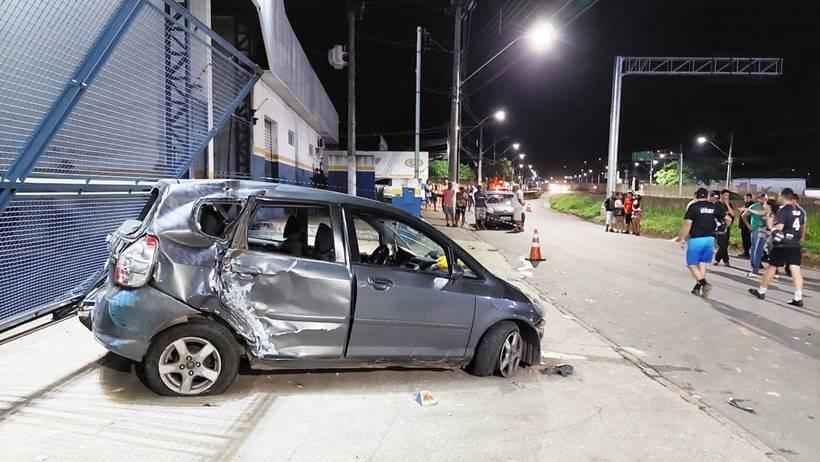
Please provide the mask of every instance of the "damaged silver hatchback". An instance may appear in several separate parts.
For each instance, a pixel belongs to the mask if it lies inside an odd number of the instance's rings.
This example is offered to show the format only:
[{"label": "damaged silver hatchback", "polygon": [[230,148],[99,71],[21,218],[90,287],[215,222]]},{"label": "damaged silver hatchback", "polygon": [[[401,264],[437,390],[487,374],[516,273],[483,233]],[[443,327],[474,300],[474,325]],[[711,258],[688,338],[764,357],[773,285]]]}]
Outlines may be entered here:
[{"label": "damaged silver hatchback", "polygon": [[128,221],[109,237],[111,252],[105,279],[84,300],[79,317],[108,350],[136,362],[139,377],[151,390],[163,395],[221,394],[236,378],[242,358],[254,369],[302,369],[380,367],[465,367],[475,375],[513,376],[520,366],[538,364],[544,325],[542,309],[513,286],[491,274],[453,241],[424,221],[382,203],[316,189],[238,180],[160,181],[139,219]]}]

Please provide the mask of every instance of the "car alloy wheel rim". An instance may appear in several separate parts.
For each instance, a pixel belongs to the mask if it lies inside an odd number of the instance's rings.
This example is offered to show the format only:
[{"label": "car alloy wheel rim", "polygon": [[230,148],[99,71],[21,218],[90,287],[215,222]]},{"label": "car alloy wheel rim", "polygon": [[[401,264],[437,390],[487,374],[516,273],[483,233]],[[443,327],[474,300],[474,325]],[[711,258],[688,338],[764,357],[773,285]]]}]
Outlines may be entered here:
[{"label": "car alloy wheel rim", "polygon": [[197,337],[183,337],[167,345],[160,357],[158,367],[161,380],[170,390],[183,395],[195,395],[203,393],[212,387],[220,376],[222,365],[221,356],[215,346],[207,340]]},{"label": "car alloy wheel rim", "polygon": [[521,337],[519,331],[513,331],[508,334],[503,343],[499,358],[499,371],[503,377],[510,377],[514,375],[518,369],[522,356],[523,346]]}]

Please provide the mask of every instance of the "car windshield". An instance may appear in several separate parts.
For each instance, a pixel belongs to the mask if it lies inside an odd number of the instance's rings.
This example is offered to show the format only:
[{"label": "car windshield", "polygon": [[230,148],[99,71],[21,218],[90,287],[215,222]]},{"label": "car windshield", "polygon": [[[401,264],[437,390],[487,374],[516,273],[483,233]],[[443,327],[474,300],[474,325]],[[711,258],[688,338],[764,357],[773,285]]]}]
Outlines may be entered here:
[{"label": "car windshield", "polygon": [[443,254],[440,246],[425,235],[418,231],[400,222],[395,225],[394,231],[396,231],[394,235],[398,245],[401,249],[406,251],[415,257],[437,258]]},{"label": "car windshield", "polygon": [[509,205],[511,204],[512,194],[492,194],[487,197],[487,204],[500,204],[505,203]]}]

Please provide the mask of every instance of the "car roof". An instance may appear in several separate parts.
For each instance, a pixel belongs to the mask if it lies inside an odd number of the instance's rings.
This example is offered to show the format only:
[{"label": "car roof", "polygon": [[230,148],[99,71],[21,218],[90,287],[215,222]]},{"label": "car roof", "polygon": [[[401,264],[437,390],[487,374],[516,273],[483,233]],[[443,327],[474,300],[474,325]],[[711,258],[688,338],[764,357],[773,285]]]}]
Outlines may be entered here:
[{"label": "car roof", "polygon": [[164,193],[173,196],[175,203],[193,202],[204,198],[215,199],[245,199],[252,195],[272,199],[279,199],[324,202],[355,207],[365,208],[400,215],[407,217],[416,218],[400,209],[379,201],[322,189],[278,183],[249,180],[225,179],[215,179],[211,180],[161,180],[157,182],[157,186]]}]

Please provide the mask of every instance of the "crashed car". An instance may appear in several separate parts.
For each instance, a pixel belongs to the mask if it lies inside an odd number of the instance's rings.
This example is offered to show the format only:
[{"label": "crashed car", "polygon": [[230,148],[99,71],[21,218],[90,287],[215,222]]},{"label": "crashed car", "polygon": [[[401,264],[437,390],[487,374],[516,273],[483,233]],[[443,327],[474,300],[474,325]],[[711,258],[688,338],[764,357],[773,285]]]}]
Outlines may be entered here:
[{"label": "crashed car", "polygon": [[515,213],[520,212],[520,206],[513,192],[501,191],[491,191],[485,194],[485,201],[486,205],[482,211],[476,210],[476,224],[480,229],[484,229],[490,226],[513,226]]},{"label": "crashed car", "polygon": [[489,272],[458,245],[424,221],[383,203],[317,189],[239,180],[171,180],[159,182],[139,219],[127,221],[108,238],[111,252],[103,280],[83,301],[79,317],[105,349],[136,362],[137,375],[151,389],[160,395],[195,395],[223,393],[236,378],[242,358],[254,369],[304,369],[376,367],[465,367],[475,375],[512,377],[521,366],[538,364],[544,325],[542,309],[519,290]]}]

